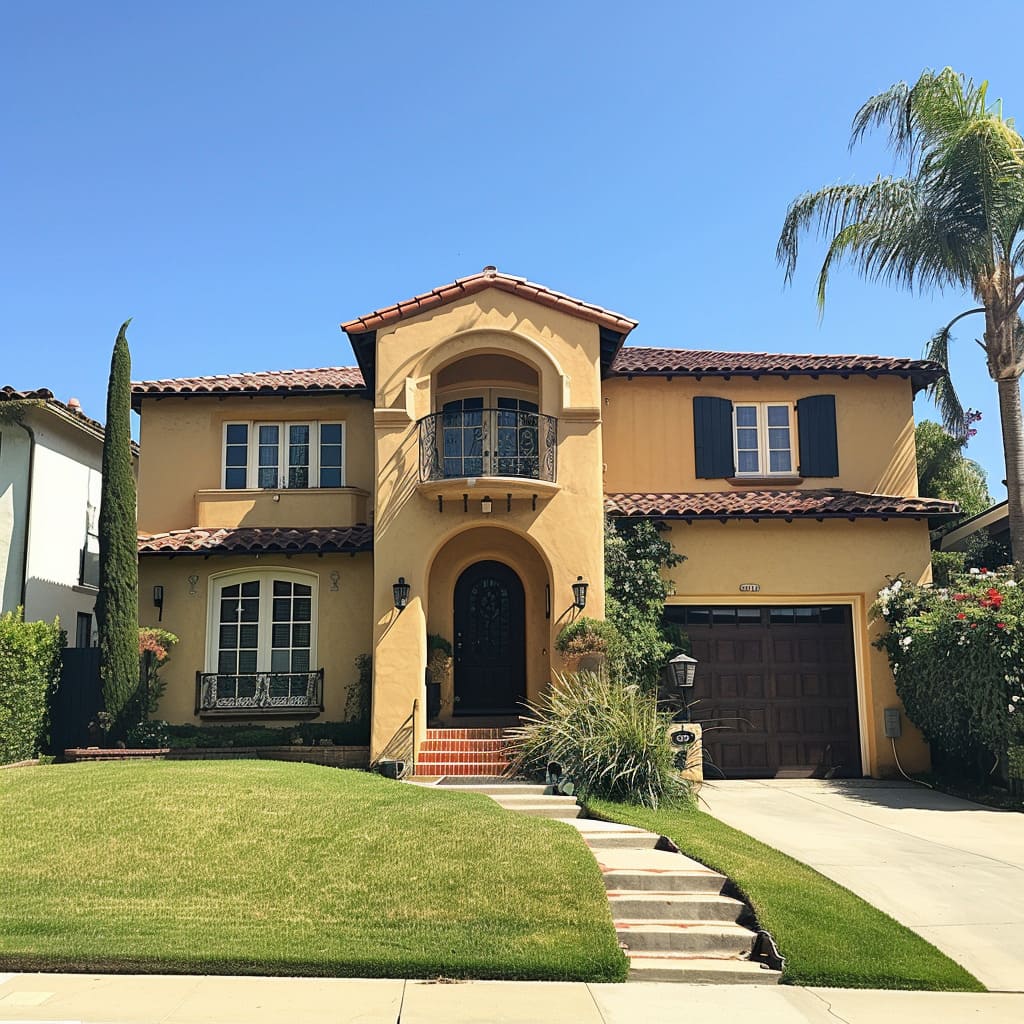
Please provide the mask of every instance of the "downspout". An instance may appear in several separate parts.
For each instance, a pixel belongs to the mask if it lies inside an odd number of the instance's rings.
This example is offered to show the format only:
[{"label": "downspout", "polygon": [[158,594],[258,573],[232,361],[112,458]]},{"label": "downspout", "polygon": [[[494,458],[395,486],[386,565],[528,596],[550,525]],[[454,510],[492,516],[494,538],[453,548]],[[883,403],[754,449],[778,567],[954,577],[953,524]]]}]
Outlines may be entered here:
[{"label": "downspout", "polygon": [[25,431],[29,439],[29,451],[25,524],[25,534],[22,561],[21,575],[20,604],[24,616],[27,591],[27,579],[30,535],[32,519],[31,515],[34,472],[34,459],[36,439],[33,429],[26,423],[16,420],[14,422]]}]

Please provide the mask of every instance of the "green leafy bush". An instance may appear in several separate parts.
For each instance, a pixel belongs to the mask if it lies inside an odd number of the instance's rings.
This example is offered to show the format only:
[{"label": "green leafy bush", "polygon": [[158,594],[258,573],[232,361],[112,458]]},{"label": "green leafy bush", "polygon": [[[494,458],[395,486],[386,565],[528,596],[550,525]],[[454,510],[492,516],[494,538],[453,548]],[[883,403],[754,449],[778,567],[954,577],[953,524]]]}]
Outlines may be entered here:
[{"label": "green leafy bush", "polygon": [[346,699],[344,712],[347,722],[360,724],[368,732],[369,725],[372,683],[372,660],[370,654],[361,654],[355,658],[354,663],[357,670],[357,680],[349,689]]},{"label": "green leafy bush", "polygon": [[675,756],[666,735],[672,716],[658,710],[656,696],[635,684],[629,684],[606,673],[582,673],[561,675],[521,721],[521,725],[507,733],[517,749],[516,768],[539,776],[549,762],[557,762],[583,795],[625,800],[654,808],[685,798],[690,789],[677,770]]},{"label": "green leafy bush", "polygon": [[238,725],[164,725],[163,731],[166,741],[156,745],[179,749],[223,747],[248,747],[285,746],[294,744],[315,745],[325,740],[335,745],[365,746],[369,739],[369,730],[367,722],[303,722],[291,726],[273,727]]},{"label": "green leafy bush", "polygon": [[604,553],[605,565],[606,619],[614,625],[622,639],[621,670],[625,678],[646,688],[656,688],[667,660],[678,650],[678,636],[667,635],[662,622],[665,602],[674,585],[664,572],[684,562],[686,557],[674,551],[670,542],[662,538],[658,529],[650,520],[610,519],[606,520]]},{"label": "green leafy bush", "polygon": [[50,624],[43,622],[24,623],[22,609],[0,616],[0,763],[11,763],[35,757],[46,739],[49,699],[59,680],[61,654],[66,640],[57,620]]},{"label": "green leafy bush", "polygon": [[128,729],[126,740],[126,745],[130,748],[165,748],[169,746],[169,736],[167,723],[159,720],[142,721]]},{"label": "green leafy bush", "polygon": [[137,707],[135,712],[139,717],[140,722],[144,722],[147,717],[156,713],[161,699],[166,689],[166,682],[160,678],[160,671],[169,659],[171,650],[179,642],[179,638],[169,631],[154,627],[139,627],[139,653],[142,660],[142,673],[145,685],[144,691],[138,695]]},{"label": "green leafy bush", "polygon": [[581,616],[564,627],[557,636],[555,644],[556,650],[568,660],[575,661],[588,656],[598,655],[606,658],[609,664],[617,665],[622,656],[622,639],[616,627],[610,622]]},{"label": "green leafy bush", "polygon": [[1010,574],[974,571],[952,578],[950,587],[917,587],[898,577],[880,592],[874,610],[884,618],[889,630],[876,644],[887,652],[898,692],[910,718],[941,753],[967,765],[983,750],[997,764],[1009,748],[1024,735],[1024,590]]},{"label": "green leafy bush", "polygon": [[934,585],[940,587],[948,587],[955,576],[962,575],[966,570],[966,556],[964,552],[950,551],[933,551],[931,557],[932,572]]}]

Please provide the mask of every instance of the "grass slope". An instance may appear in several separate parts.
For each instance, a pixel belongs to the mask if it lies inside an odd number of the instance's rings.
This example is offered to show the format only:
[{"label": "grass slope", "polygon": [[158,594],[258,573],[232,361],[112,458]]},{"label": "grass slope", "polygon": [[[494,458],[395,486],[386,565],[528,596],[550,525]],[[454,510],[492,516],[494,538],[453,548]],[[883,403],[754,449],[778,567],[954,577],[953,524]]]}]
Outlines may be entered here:
[{"label": "grass slope", "polygon": [[0,773],[0,893],[0,969],[283,974],[294,975],[622,980],[628,968],[616,940],[599,870],[576,833],[564,825],[505,812],[486,797],[425,790],[358,772],[265,761],[78,764],[19,769]]},{"label": "grass slope", "polygon": [[744,893],[757,914],[761,927],[771,932],[788,962],[782,981],[791,984],[849,988],[916,989],[947,991],[986,991],[973,976],[918,935],[815,870],[688,805],[656,810],[592,799],[587,804],[594,815],[644,828],[670,837],[683,853],[728,876]]}]

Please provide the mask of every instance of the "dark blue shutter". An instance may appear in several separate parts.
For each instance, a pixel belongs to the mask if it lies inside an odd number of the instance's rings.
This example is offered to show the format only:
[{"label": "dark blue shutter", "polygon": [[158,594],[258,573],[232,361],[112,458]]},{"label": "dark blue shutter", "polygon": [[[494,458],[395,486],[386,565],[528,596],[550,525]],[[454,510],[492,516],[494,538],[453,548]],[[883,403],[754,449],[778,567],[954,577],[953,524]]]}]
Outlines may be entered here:
[{"label": "dark blue shutter", "polygon": [[732,415],[732,402],[726,399],[701,396],[693,398],[696,477],[701,478],[725,478],[735,475]]},{"label": "dark blue shutter", "polygon": [[797,403],[798,429],[800,454],[799,473],[803,477],[837,477],[839,473],[835,399],[835,395],[817,395],[800,399]]}]

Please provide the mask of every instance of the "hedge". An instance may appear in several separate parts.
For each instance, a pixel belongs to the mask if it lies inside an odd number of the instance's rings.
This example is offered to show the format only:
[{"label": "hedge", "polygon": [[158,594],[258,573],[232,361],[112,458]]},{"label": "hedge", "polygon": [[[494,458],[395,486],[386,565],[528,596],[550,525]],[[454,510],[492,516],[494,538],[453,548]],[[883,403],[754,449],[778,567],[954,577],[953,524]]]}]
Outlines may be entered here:
[{"label": "hedge", "polygon": [[336,745],[364,746],[369,743],[369,727],[367,722],[306,722],[284,727],[271,727],[236,725],[163,725],[162,730],[168,746],[174,749],[232,747],[286,746],[300,739],[305,746],[317,744],[320,740],[327,740]]},{"label": "hedge", "polygon": [[49,699],[59,680],[61,654],[66,640],[58,621],[24,623],[22,609],[0,616],[0,764],[11,763],[35,757],[45,743],[48,726],[48,711]]}]

